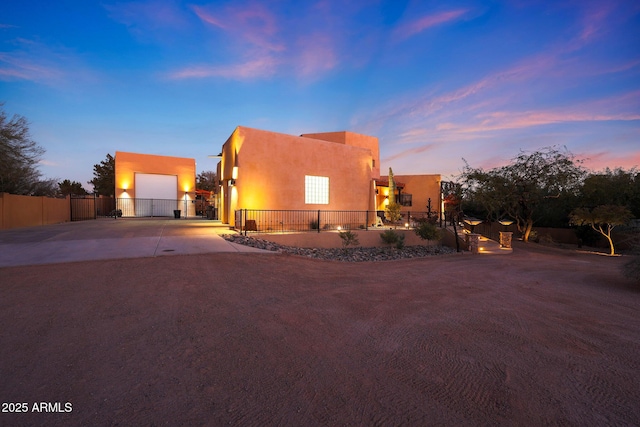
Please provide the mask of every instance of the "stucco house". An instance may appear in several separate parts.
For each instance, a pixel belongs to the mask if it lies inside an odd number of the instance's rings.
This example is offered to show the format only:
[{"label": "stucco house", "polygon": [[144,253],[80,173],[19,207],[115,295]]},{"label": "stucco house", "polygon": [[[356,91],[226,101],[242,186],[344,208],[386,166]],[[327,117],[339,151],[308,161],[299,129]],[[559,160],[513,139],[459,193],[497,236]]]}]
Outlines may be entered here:
[{"label": "stucco house", "polygon": [[386,176],[381,176],[378,138],[346,131],[304,134],[297,136],[238,126],[223,145],[217,172],[220,182],[220,220],[235,226],[235,213],[242,210],[309,211],[347,211],[367,213],[366,223],[376,223],[376,212],[382,211],[390,200],[396,200],[405,212],[426,212],[429,204],[434,212],[440,211],[440,175],[396,175],[396,194],[390,195]]}]

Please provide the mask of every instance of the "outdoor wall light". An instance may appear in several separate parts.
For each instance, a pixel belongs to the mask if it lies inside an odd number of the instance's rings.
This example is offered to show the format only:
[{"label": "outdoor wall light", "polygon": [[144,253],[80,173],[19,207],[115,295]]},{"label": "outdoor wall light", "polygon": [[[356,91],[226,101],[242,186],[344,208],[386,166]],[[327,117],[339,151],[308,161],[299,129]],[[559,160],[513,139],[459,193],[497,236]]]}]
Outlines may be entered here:
[{"label": "outdoor wall light", "polygon": [[230,186],[234,186],[235,184],[235,179],[230,179],[228,185]]},{"label": "outdoor wall light", "polygon": [[125,187],[123,190],[124,193],[127,193],[127,189]]}]

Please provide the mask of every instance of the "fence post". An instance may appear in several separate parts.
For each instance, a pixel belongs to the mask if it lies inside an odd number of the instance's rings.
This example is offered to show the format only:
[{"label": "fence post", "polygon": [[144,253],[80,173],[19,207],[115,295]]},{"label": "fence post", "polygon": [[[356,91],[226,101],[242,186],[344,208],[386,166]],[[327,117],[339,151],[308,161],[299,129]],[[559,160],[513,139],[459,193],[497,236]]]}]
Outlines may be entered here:
[{"label": "fence post", "polygon": [[318,210],[317,215],[318,232],[319,234],[320,232],[320,228],[321,228],[320,224],[320,220],[321,212],[322,211]]},{"label": "fence post", "polygon": [[247,215],[247,209],[243,209],[245,210],[241,210],[241,230],[244,229],[244,234],[246,238],[247,235],[246,219]]}]

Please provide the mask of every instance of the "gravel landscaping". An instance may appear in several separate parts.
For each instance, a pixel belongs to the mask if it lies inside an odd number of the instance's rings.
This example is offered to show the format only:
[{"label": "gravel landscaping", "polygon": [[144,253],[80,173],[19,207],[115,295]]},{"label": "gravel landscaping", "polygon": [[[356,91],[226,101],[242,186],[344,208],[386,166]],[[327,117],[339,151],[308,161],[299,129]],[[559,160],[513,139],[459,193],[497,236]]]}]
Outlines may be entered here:
[{"label": "gravel landscaping", "polygon": [[400,250],[393,247],[358,247],[323,249],[317,248],[302,248],[283,245],[261,239],[235,234],[227,234],[222,236],[227,240],[235,243],[266,250],[318,259],[342,261],[345,262],[356,262],[379,261],[419,258],[436,255],[455,253],[455,250],[442,246],[406,246]]}]

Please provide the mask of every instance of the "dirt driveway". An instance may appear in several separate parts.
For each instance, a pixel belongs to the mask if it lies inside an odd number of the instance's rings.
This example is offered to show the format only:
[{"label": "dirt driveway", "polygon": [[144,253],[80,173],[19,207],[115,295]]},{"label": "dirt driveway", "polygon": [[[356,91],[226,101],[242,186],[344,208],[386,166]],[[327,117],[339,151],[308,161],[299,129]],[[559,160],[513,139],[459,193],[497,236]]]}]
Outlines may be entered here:
[{"label": "dirt driveway", "polygon": [[[519,244],[510,256],[450,255],[417,260],[349,264],[278,255],[226,253],[0,268],[0,397],[4,410],[18,407],[7,403],[27,403],[28,413],[0,413],[0,425],[86,426],[91,425],[319,425],[640,425],[640,290],[621,277],[618,270],[624,259],[564,252]],[[57,411],[52,413],[33,412],[34,407]]]}]

